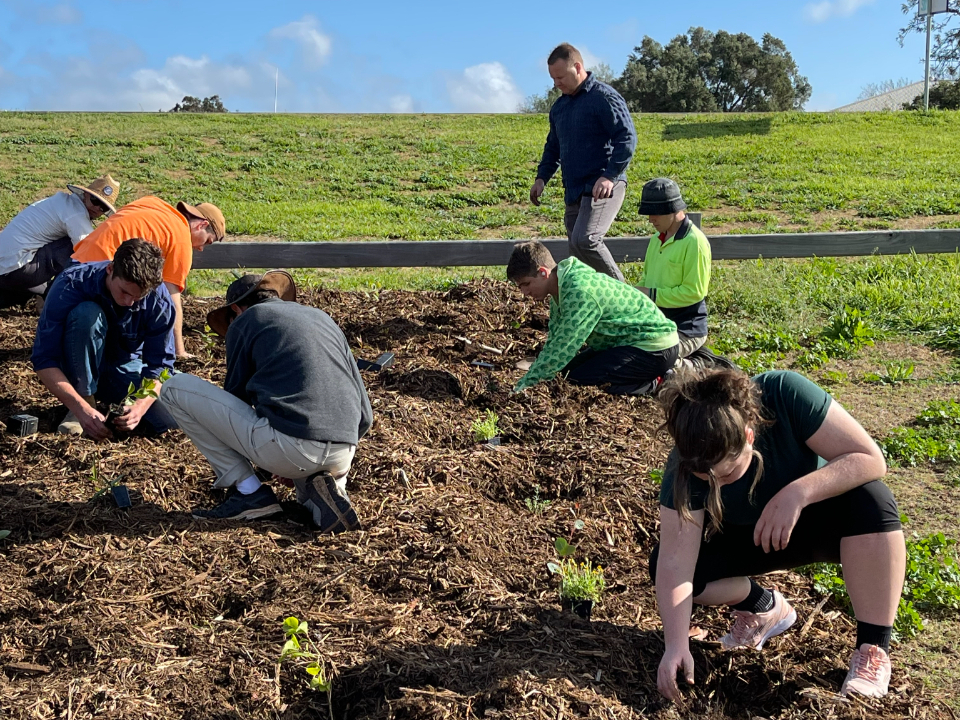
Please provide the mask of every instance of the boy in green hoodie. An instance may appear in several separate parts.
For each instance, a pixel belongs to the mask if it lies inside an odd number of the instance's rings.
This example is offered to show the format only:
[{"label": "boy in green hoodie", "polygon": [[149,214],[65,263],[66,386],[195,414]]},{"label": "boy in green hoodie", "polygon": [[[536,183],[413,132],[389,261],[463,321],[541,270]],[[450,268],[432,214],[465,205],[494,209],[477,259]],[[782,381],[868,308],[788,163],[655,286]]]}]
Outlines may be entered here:
[{"label": "boy in green hoodie", "polygon": [[675,323],[668,319],[646,295],[635,288],[596,271],[572,256],[558,265],[542,242],[531,241],[515,244],[507,268],[508,279],[516,284],[524,295],[539,301],[549,298],[550,314],[547,340],[540,354],[514,388],[516,393],[563,372],[574,384],[603,386],[610,394],[646,395],[653,392],[665,374],[677,361],[679,340]]}]

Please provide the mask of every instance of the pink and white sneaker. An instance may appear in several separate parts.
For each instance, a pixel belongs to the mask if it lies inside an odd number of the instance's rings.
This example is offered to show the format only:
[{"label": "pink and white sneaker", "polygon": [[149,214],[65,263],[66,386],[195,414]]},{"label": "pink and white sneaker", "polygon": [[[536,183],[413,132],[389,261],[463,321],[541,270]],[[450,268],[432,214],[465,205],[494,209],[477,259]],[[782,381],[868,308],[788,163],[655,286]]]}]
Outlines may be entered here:
[{"label": "pink and white sneaker", "polygon": [[854,651],[850,663],[850,668],[840,690],[840,696],[845,697],[853,693],[859,694],[866,697],[882,697],[887,694],[891,673],[891,664],[888,654],[884,649],[874,645],[864,644]]},{"label": "pink and white sneaker", "polygon": [[778,591],[774,589],[774,605],[771,610],[761,613],[733,610],[734,622],[728,634],[722,637],[720,641],[724,649],[731,650],[739,648],[752,648],[760,651],[767,640],[784,632],[794,624],[797,618],[796,612],[792,607]]}]

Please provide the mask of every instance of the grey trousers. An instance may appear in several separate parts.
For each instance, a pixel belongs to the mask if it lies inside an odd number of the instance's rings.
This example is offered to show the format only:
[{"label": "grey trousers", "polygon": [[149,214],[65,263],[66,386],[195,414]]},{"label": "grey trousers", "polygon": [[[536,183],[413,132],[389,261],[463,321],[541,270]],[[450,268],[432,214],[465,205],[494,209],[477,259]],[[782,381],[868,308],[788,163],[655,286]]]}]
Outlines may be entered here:
[{"label": "grey trousers", "polygon": [[[345,487],[346,480],[356,449],[353,444],[305,440],[289,436],[272,428],[266,418],[260,418],[253,407],[219,387],[193,375],[182,373],[175,376],[162,385],[160,401],[177,421],[180,427],[212,465],[217,477],[213,487],[221,488],[230,487],[254,473],[252,464],[279,476],[291,479],[296,483],[318,472],[325,471],[333,475],[341,488]],[[298,494],[305,489],[305,483],[299,483]]]},{"label": "grey trousers", "polygon": [[690,337],[678,332],[679,338],[679,354],[678,363],[685,358],[706,344],[707,336],[695,337]]},{"label": "grey trousers", "polygon": [[604,238],[616,217],[625,199],[626,185],[625,181],[618,181],[614,186],[612,197],[595,201],[591,195],[583,195],[578,202],[566,205],[564,221],[569,243],[570,254],[599,272],[604,273],[620,281],[625,280],[604,242]]}]

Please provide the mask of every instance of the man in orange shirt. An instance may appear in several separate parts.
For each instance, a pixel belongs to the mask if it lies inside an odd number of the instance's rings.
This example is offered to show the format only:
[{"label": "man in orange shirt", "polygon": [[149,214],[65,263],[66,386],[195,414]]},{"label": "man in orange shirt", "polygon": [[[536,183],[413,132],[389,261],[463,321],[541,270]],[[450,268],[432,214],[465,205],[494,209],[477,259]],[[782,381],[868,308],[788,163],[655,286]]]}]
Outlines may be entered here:
[{"label": "man in orange shirt", "polygon": [[225,239],[225,221],[222,212],[214,204],[204,203],[194,206],[179,202],[175,208],[157,197],[146,196],[124,206],[102,223],[76,246],[72,258],[81,263],[111,260],[117,248],[128,239],[140,238],[159,246],[164,257],[163,280],[176,308],[174,331],[176,357],[189,357],[183,342],[183,315],[181,294],[185,287],[186,279],[192,265],[193,251],[202,252],[205,245]]}]

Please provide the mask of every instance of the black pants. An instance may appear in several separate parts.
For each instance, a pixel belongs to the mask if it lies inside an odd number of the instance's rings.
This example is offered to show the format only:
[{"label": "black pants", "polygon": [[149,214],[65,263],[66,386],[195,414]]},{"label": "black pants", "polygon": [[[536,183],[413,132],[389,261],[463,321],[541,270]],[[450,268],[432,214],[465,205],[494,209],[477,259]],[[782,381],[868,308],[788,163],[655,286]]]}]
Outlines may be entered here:
[{"label": "black pants", "polygon": [[64,237],[40,247],[31,261],[16,270],[0,276],[0,308],[26,302],[35,295],[44,295],[50,282],[66,267],[72,262],[71,257],[74,250],[70,237]]},{"label": "black pants", "polygon": [[[901,529],[897,505],[889,488],[881,481],[875,480],[853,489],[842,495],[810,505],[802,511],[786,549],[767,553],[753,542],[754,525],[723,525],[722,532],[714,534],[708,541],[702,540],[693,580],[693,597],[699,596],[710,582],[726,578],[761,575],[776,570],[786,570],[816,562],[840,563],[840,540],[845,537],[896,531]],[[650,557],[650,575],[655,585],[659,548],[657,543]]]},{"label": "black pants", "polygon": [[606,392],[616,395],[649,395],[657,386],[657,380],[663,377],[667,371],[673,368],[678,358],[678,345],[665,350],[649,352],[628,345],[605,350],[585,350],[579,353],[563,370],[570,382],[581,385],[605,386]]}]

